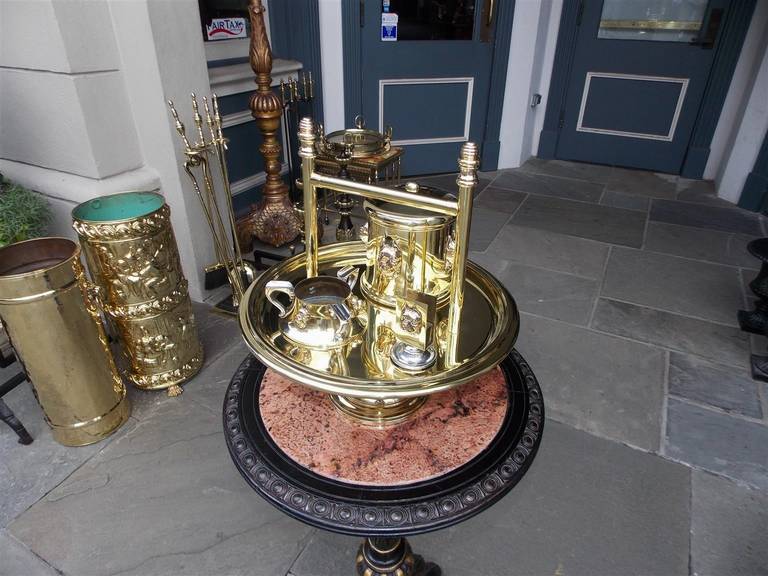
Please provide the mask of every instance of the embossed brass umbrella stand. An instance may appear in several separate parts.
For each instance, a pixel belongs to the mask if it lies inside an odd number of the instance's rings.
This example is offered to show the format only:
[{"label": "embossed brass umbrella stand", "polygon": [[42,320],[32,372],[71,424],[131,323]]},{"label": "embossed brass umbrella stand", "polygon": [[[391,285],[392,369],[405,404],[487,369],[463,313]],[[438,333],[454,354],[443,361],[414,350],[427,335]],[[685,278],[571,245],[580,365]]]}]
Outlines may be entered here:
[{"label": "embossed brass umbrella stand", "polygon": [[[269,367],[299,383],[329,393],[334,404],[345,414],[367,425],[382,426],[399,422],[413,414],[430,394],[461,385],[496,367],[510,352],[517,336],[519,319],[515,303],[504,287],[489,273],[467,260],[473,191],[477,181],[478,149],[472,142],[463,145],[459,161],[458,199],[421,194],[417,187],[387,188],[316,173],[316,130],[311,118],[301,120],[299,133],[304,201],[306,251],[268,269],[245,293],[239,315],[242,332],[253,353]],[[317,188],[367,199],[368,239],[318,247]],[[332,288],[325,279],[341,275],[358,299],[350,303],[341,288]],[[289,293],[288,301],[277,307],[264,296],[277,286]],[[350,281],[350,266],[361,277],[359,282]],[[306,306],[307,302],[327,304],[323,306]],[[335,309],[333,304],[343,304],[345,309]]]}]

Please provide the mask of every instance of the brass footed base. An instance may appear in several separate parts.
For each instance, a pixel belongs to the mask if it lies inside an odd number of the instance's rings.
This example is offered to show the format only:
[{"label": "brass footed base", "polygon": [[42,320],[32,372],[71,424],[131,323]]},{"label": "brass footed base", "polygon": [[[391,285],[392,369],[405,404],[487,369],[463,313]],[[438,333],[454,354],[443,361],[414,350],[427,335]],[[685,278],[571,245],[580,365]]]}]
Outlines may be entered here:
[{"label": "brass footed base", "polygon": [[337,395],[330,395],[330,399],[336,408],[344,415],[363,425],[377,427],[384,427],[401,423],[413,415],[427,400],[427,396],[399,399],[378,399],[360,398]]},{"label": "brass footed base", "polygon": [[405,538],[397,537],[369,537],[361,544],[356,559],[356,575],[361,576],[441,576],[442,572],[439,566],[430,562],[425,562],[421,556],[413,554],[409,543]]},{"label": "brass footed base", "polygon": [[248,217],[253,235],[260,241],[273,246],[281,246],[297,238],[301,232],[301,223],[299,217],[294,210],[293,206],[288,197],[287,187],[283,186],[281,190],[284,194],[278,197],[266,198]]}]

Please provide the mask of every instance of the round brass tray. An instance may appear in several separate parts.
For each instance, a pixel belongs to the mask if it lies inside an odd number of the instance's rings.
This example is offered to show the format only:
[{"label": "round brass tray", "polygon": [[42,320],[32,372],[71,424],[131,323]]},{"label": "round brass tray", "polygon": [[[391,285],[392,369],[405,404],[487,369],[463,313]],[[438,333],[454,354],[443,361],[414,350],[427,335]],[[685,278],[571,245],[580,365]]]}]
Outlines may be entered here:
[{"label": "round brass tray", "polygon": [[[416,374],[404,372],[391,365],[387,356],[372,363],[366,355],[371,348],[365,340],[368,331],[364,332],[362,339],[331,352],[337,356],[330,369],[313,368],[301,362],[301,354],[295,354],[296,347],[285,339],[279,331],[277,309],[264,297],[265,284],[271,280],[287,280],[295,283],[306,276],[304,254],[299,254],[268,269],[247,289],[239,309],[239,321],[244,338],[251,351],[267,366],[300,383],[334,395],[356,398],[379,399],[399,399],[420,397],[460,385],[497,366],[512,350],[519,330],[519,315],[515,302],[506,289],[489,273],[472,262],[467,262],[465,298],[462,310],[460,337],[455,365],[447,366],[442,352],[432,367]],[[318,254],[318,267],[320,274],[334,275],[338,269],[351,265],[363,267],[366,261],[366,247],[361,241],[353,241],[320,247]],[[447,305],[438,310],[438,322],[448,314]]]}]

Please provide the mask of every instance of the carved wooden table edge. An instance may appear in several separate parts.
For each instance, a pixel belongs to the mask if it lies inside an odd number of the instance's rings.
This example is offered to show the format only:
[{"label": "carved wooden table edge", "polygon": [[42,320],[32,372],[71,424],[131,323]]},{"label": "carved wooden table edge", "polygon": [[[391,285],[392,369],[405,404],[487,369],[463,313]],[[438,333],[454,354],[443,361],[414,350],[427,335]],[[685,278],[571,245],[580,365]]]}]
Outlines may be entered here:
[{"label": "carved wooden table edge", "polygon": [[468,519],[494,504],[517,484],[530,467],[540,444],[544,425],[544,406],[540,387],[531,369],[519,353],[513,350],[500,365],[508,385],[510,405],[500,431],[483,452],[460,467],[436,478],[404,485],[386,486],[355,485],[321,476],[295,462],[277,447],[265,428],[258,410],[258,394],[266,368],[253,356],[246,357],[232,378],[224,398],[223,419],[227,447],[238,471],[257,493],[284,513],[309,525],[329,531],[365,538],[356,557],[356,573],[361,576],[440,576],[440,567],[413,554],[405,536],[424,533],[453,525]]}]

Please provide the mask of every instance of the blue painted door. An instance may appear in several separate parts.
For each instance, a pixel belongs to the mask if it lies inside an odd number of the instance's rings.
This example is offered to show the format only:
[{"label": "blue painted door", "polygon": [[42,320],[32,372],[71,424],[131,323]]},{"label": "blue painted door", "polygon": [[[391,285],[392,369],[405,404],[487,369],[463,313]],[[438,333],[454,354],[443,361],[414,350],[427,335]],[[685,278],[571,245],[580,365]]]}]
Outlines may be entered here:
[{"label": "blue painted door", "polygon": [[[438,2],[419,0],[364,0],[361,24],[362,111],[368,127],[383,131],[386,126],[393,127],[393,145],[406,147],[401,170],[404,175],[427,174],[456,171],[460,144],[468,140],[479,143],[483,142],[493,48],[492,29],[494,22],[491,0],[445,0]],[[396,31],[391,28],[396,15]]]},{"label": "blue painted door", "polygon": [[561,115],[556,158],[630,167],[672,173],[680,173],[715,55],[720,25],[727,14],[729,0],[582,0],[577,22],[578,30],[565,107]]}]

